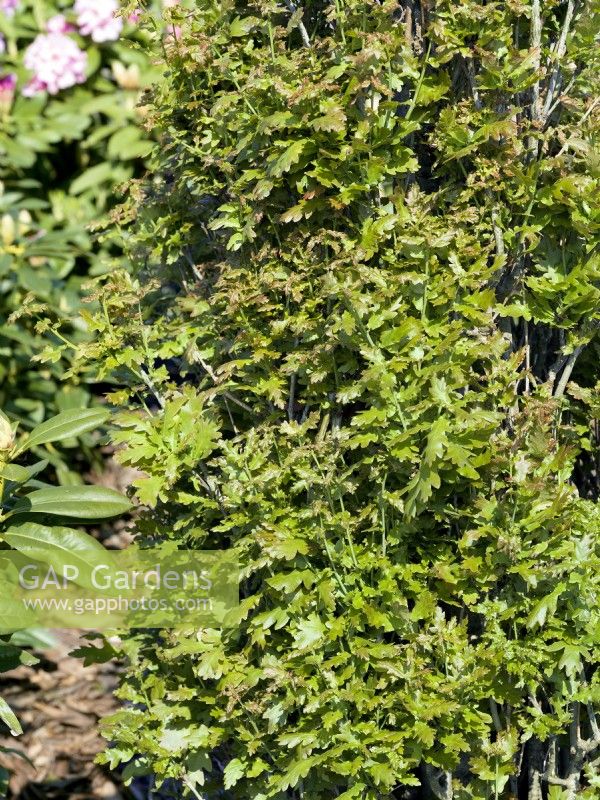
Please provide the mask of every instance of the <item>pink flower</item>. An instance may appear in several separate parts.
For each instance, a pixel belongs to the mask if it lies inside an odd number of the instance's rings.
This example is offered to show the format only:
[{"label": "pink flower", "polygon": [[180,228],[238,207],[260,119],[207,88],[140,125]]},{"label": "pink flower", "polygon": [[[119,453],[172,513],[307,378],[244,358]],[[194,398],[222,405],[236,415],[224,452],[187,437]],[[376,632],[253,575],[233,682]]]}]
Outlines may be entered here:
[{"label": "pink flower", "polygon": [[116,15],[118,8],[117,0],[75,0],[74,8],[80,30],[83,35],[90,35],[93,41],[98,42],[114,41],[118,39],[123,27],[123,20]]},{"label": "pink flower", "polygon": [[0,12],[2,12],[9,17],[13,17],[18,8],[20,0],[0,0]]},{"label": "pink flower", "polygon": [[138,8],[133,11],[128,17],[128,23],[132,25],[138,23],[142,16],[142,10]]},{"label": "pink flower", "polygon": [[75,41],[62,33],[49,33],[38,35],[25,51],[24,62],[25,67],[34,73],[33,77],[23,89],[23,95],[29,96],[46,91],[50,94],[56,94],[61,90],[84,82],[86,78],[85,72],[87,63],[87,54],[79,48]]},{"label": "pink flower", "polygon": [[64,15],[58,14],[51,17],[46,24],[46,29],[48,33],[58,33],[62,34],[76,31],[76,27],[68,23]]},{"label": "pink flower", "polygon": [[0,92],[7,91],[14,92],[16,86],[17,78],[14,73],[8,73],[0,78]]},{"label": "pink flower", "polygon": [[14,73],[10,73],[0,77],[0,113],[7,113],[11,108],[14,97],[15,90],[17,82],[17,77]]}]

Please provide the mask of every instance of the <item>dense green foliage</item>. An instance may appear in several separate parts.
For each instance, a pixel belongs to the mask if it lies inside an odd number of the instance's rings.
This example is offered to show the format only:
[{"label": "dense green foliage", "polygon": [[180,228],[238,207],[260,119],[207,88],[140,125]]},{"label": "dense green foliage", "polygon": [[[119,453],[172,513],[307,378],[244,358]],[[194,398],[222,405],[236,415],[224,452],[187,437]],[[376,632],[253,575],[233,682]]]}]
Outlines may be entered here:
[{"label": "dense green foliage", "polygon": [[[20,0],[11,16],[0,4],[0,318],[0,405],[11,418],[30,428],[57,412],[78,409],[93,402],[92,375],[79,376],[78,383],[63,380],[68,360],[46,365],[43,369],[32,360],[44,345],[44,329],[35,326],[46,315],[62,323],[62,332],[70,341],[79,342],[87,336],[79,315],[82,305],[82,286],[89,277],[109,269],[112,261],[122,266],[120,243],[99,240],[94,232],[107,209],[120,197],[119,185],[140,173],[151,143],[143,127],[143,108],[138,107],[141,93],[160,73],[152,62],[160,34],[141,31],[134,18],[124,19],[110,40],[97,42],[77,31],[73,2]],[[85,61],[85,81],[52,94],[44,92],[26,93],[33,73],[26,67],[27,52],[61,11],[68,30],[64,40],[79,48]],[[78,473],[92,456],[93,440],[87,437],[83,454],[75,441],[62,444],[70,449],[69,465],[55,453],[47,451],[62,483],[82,482]]]},{"label": "dense green foliage", "polygon": [[310,0],[297,9],[294,3],[198,0],[179,12],[182,35],[148,114],[160,137],[150,178],[131,190],[132,254],[139,264],[138,278],[114,274],[104,286],[104,313],[90,318],[96,341],[77,350],[76,359],[130,384],[111,398],[124,409],[117,436],[123,462],[145,471],[136,488],[148,511],[141,523],[143,541],[170,538],[186,546],[233,549],[243,565],[240,607],[224,630],[142,633],[125,643],[131,666],[121,695],[132,703],[107,722],[110,762],[128,762],[127,775],[147,772],[181,780],[196,797],[368,800],[430,796],[445,798],[595,798],[600,784],[599,665],[600,511],[597,504],[598,472],[599,168],[597,150],[600,10],[595,2],[520,0],[501,2]]}]

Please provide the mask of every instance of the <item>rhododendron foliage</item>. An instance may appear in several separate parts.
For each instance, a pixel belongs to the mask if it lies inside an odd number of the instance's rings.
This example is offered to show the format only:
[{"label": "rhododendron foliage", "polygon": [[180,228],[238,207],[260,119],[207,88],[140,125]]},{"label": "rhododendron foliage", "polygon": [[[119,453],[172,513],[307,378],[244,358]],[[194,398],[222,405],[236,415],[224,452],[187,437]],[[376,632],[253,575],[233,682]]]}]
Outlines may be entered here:
[{"label": "rhododendron foliage", "polygon": [[[141,124],[143,112],[137,110],[141,93],[157,79],[156,50],[162,42],[161,0],[95,0],[87,3],[74,0],[0,0],[0,407],[26,431],[44,419],[77,403],[92,404],[91,391],[82,382],[64,384],[65,362],[52,364],[41,381],[34,357],[45,344],[34,329],[39,320],[27,304],[40,302],[52,317],[76,316],[81,306],[81,288],[91,274],[99,275],[111,259],[119,263],[120,247],[99,241],[89,228],[98,225],[105,212],[119,201],[115,188],[140,175],[151,146],[150,137]],[[78,466],[71,469],[59,458],[52,468],[73,472],[72,482],[91,467],[92,453],[89,441],[83,442]],[[158,23],[151,30],[128,16],[137,7]],[[71,340],[78,341],[86,336],[83,326],[76,325],[65,331]],[[3,770],[0,765],[0,796]]]}]

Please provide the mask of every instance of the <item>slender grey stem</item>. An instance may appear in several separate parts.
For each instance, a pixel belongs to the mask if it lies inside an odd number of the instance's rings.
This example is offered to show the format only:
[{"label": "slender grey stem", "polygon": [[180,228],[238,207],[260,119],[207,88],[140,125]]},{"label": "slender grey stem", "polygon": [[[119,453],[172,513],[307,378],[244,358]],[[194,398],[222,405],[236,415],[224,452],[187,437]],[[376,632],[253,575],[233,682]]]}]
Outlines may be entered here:
[{"label": "slender grey stem", "polygon": [[553,102],[555,93],[559,85],[561,78],[561,73],[560,60],[564,56],[566,49],[566,43],[573,19],[576,6],[575,0],[569,0],[561,33],[554,49],[553,56],[556,62],[555,66],[549,81],[548,89],[543,111],[542,118],[545,121]]},{"label": "slender grey stem", "polygon": [[[532,123],[538,122],[540,115],[540,83],[539,74],[541,66],[541,49],[542,27],[541,7],[540,0],[532,0],[531,15],[531,25],[530,46],[534,54],[534,62],[533,67],[538,76],[532,87],[531,118]],[[533,158],[537,158],[538,152],[538,142],[535,136],[530,135],[528,145],[529,152]]]},{"label": "slender grey stem", "polygon": [[[310,49],[311,48],[311,44],[309,35],[305,26],[301,19],[298,22],[298,27],[304,46]],[[284,3],[287,9],[294,15],[298,9],[298,8],[292,0],[284,0]]]},{"label": "slender grey stem", "polygon": [[583,349],[583,345],[579,345],[568,357],[556,389],[554,393],[554,397],[560,397],[563,395],[577,360]]}]

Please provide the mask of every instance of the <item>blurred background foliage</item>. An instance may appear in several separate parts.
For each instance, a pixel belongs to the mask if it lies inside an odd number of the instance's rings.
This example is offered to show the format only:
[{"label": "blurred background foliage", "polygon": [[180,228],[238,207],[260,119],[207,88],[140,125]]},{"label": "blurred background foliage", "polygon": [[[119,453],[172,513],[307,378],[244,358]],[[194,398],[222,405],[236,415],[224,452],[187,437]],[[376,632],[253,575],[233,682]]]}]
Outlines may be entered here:
[{"label": "blurred background foliage", "polygon": [[[71,342],[83,342],[87,331],[81,317],[83,286],[90,277],[124,264],[120,240],[101,236],[102,221],[119,200],[122,184],[142,174],[151,143],[144,122],[143,92],[160,74],[155,53],[161,48],[161,4],[153,7],[154,31],[139,28],[137,12],[119,9],[116,0],[0,0],[0,407],[26,431],[55,413],[87,406],[94,402],[93,374],[68,375],[68,354],[44,366],[34,360],[49,335],[42,318],[59,323],[63,335]],[[95,459],[89,437],[61,444],[70,449],[68,469],[60,451],[45,450],[62,484],[81,482],[80,469]],[[48,76],[53,58],[58,61],[56,87]]]}]

